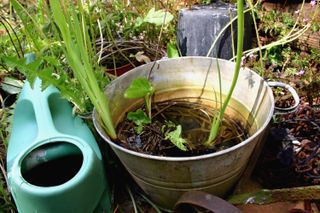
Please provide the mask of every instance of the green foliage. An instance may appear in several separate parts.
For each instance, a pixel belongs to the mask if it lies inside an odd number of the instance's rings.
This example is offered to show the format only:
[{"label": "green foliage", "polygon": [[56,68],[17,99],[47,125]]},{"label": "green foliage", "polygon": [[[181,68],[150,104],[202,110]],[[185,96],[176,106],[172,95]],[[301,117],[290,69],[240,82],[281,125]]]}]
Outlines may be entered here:
[{"label": "green foliage", "polygon": [[109,110],[109,106],[108,101],[104,95],[103,91],[100,88],[96,78],[94,70],[97,64],[94,60],[92,49],[93,45],[89,36],[83,6],[81,2],[78,3],[78,9],[79,13],[76,13],[75,7],[68,1],[63,4],[65,11],[62,9],[59,1],[50,0],[50,4],[53,12],[53,18],[61,34],[61,42],[63,41],[65,46],[64,53],[71,68],[76,78],[80,83],[82,87],[89,97],[92,103],[95,107],[101,119],[103,126],[110,137],[114,139],[117,137],[113,125]]},{"label": "green foliage", "polygon": [[175,58],[179,57],[179,52],[175,45],[171,43],[168,43],[167,46],[167,52],[168,58]]},{"label": "green foliage", "polygon": [[311,27],[312,32],[315,32],[313,33],[318,32],[320,31],[320,23],[313,23]]},{"label": "green foliage", "polygon": [[[61,34],[53,23],[52,16],[46,1],[41,0],[37,1],[36,8],[32,5],[31,7],[25,7],[16,0],[12,0],[12,5],[19,19],[16,21],[21,21],[21,29],[17,28],[20,31],[14,32],[16,36],[9,46],[13,47],[17,46],[16,41],[20,38],[22,47],[21,51],[14,53],[11,49],[11,51],[0,51],[0,62],[7,73],[16,73],[17,70],[24,74],[25,77],[32,83],[37,76],[42,80],[43,89],[50,85],[57,87],[61,91],[62,95],[74,104],[79,112],[87,112],[92,110],[92,105],[89,100],[88,97],[82,88],[79,81],[74,76],[70,69],[69,65],[64,54],[64,45],[60,40]],[[106,86],[109,82],[109,80],[99,67],[95,65],[94,74],[101,88]],[[25,66],[24,59],[20,59],[22,54],[19,52],[31,52],[35,54],[37,59],[36,62]],[[92,46],[86,50],[89,58],[95,59],[93,51],[94,46]],[[84,20],[88,19],[88,15],[83,9],[82,16]],[[73,5],[72,6],[77,13],[79,12],[79,8]],[[90,24],[84,23],[88,29],[91,29]],[[68,4],[66,1],[63,6]],[[91,36],[95,35],[91,32]],[[87,46],[88,41],[85,41]]]},{"label": "green foliage", "polygon": [[28,64],[26,64],[26,60],[25,58],[19,59],[15,57],[3,57],[2,59],[4,63],[5,64],[9,67],[18,69],[21,72],[27,77],[32,85],[36,77],[36,72],[39,68],[41,61],[39,59],[35,61]]},{"label": "green foliage", "polygon": [[187,147],[184,145],[188,142],[183,138],[182,139],[181,132],[182,134],[182,129],[181,125],[178,125],[174,131],[168,132],[165,133],[165,140],[169,140],[177,147],[181,150],[183,151],[187,151]]},{"label": "green foliage", "polygon": [[[204,143],[204,145],[209,147],[213,145],[214,144],[217,137],[218,137],[221,124],[224,114],[231,98],[232,94],[237,82],[240,71],[241,62],[242,60],[242,56],[244,37],[244,10],[243,8],[244,4],[244,0],[238,0],[237,3],[237,13],[238,17],[237,22],[237,44],[236,59],[233,78],[232,79],[231,85],[229,90],[218,114],[213,119],[210,131],[208,140]],[[220,69],[218,65],[218,73],[220,77]],[[221,83],[220,86],[221,88]]]},{"label": "green foliage", "polygon": [[[165,15],[166,16],[165,27],[164,27],[160,46],[163,47],[169,42],[175,40],[176,29],[174,24],[177,18],[176,11],[170,9],[171,3],[167,2],[168,3],[146,0],[148,1],[131,1],[128,3],[118,0],[114,0],[111,5],[107,3],[99,13],[98,16],[103,17],[101,21],[103,35],[108,40],[117,40],[119,39],[124,40],[143,39],[144,42],[154,44],[158,42],[158,38]],[[109,31],[107,25],[110,29],[111,35],[106,31]]]},{"label": "green foliage", "polygon": [[314,98],[318,96],[318,92],[320,88],[320,77],[318,71],[320,68],[320,50],[310,48],[308,51],[304,50],[297,49],[297,43],[292,43],[282,46],[277,46],[277,48],[268,50],[265,54],[265,61],[269,61],[263,68],[258,61],[258,56],[254,56],[246,62],[246,66],[251,67],[258,72],[262,69],[265,74],[265,78],[278,80],[286,82],[295,87],[298,91],[299,95],[304,96],[308,96],[310,101]]},{"label": "green foliage", "polygon": [[147,116],[143,110],[139,109],[134,112],[129,112],[127,115],[127,119],[134,122],[136,126],[135,129],[136,133],[139,134],[142,132],[143,128],[146,124],[150,124],[151,123],[151,119]]},{"label": "green foliage", "polygon": [[126,90],[123,97],[132,99],[145,97],[147,95],[151,95],[154,93],[154,89],[150,82],[146,78],[142,77],[133,80],[130,85]]},{"label": "green foliage", "polygon": [[7,191],[5,182],[3,181],[2,180],[2,176],[0,173],[0,212],[11,212],[11,210],[15,209],[14,206],[13,202],[11,201],[9,192]]},{"label": "green foliage", "polygon": [[165,123],[166,124],[162,126],[161,131],[163,133],[165,133],[165,130],[168,129],[172,128],[176,128],[176,124],[169,120],[168,122],[166,119]]},{"label": "green foliage", "polygon": [[172,21],[173,17],[173,16],[171,13],[167,12],[164,10],[157,10],[156,12],[155,8],[151,8],[147,14],[144,18],[142,22],[143,23],[147,23],[154,24],[157,26],[161,26],[162,24],[166,25]]},{"label": "green foliage", "polygon": [[42,49],[44,44],[42,43],[45,38],[45,36],[42,31],[40,25],[27,11],[17,0],[11,0],[12,7],[13,7],[20,18],[24,26],[23,30],[29,40],[30,39],[33,43],[33,47],[35,47],[39,52]]},{"label": "green foliage", "polygon": [[281,47],[279,46],[275,46],[271,48],[270,48],[267,53],[267,56],[271,64],[276,65],[280,64],[282,60],[281,51]]},{"label": "green foliage", "polygon": [[127,98],[135,99],[136,98],[141,98],[143,97],[145,101],[146,109],[148,113],[149,118],[151,119],[151,98],[155,90],[154,88],[148,80],[149,79],[147,79],[143,77],[139,77],[141,78],[134,79],[126,90],[124,94],[124,97]]},{"label": "green foliage", "polygon": [[75,82],[70,82],[69,78],[66,72],[62,69],[61,65],[57,59],[53,57],[47,56],[39,58],[32,62],[26,65],[26,59],[24,58],[20,59],[14,56],[15,57],[2,57],[2,63],[11,68],[19,70],[29,81],[32,86],[36,77],[39,77],[43,81],[42,88],[45,89],[48,85],[53,85],[57,87],[61,91],[62,95],[74,103],[80,110],[84,111],[90,108],[87,101],[85,101],[83,92],[82,91],[78,84],[73,83]]},{"label": "green foliage", "polygon": [[295,22],[295,20],[292,15],[287,13],[283,13],[282,21],[285,25],[286,27],[290,28],[294,26]]}]

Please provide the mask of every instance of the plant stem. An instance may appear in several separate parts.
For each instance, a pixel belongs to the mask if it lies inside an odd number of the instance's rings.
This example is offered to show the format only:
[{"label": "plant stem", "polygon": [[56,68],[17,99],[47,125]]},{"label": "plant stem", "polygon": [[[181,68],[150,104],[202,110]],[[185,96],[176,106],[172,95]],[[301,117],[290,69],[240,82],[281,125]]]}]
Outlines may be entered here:
[{"label": "plant stem", "polygon": [[131,199],[134,211],[134,213],[138,213],[137,206],[133,195],[129,186],[127,185],[126,187],[129,194],[130,198]]},{"label": "plant stem", "polygon": [[238,0],[237,3],[237,12],[238,16],[237,29],[238,27],[237,36],[237,53],[235,67],[234,75],[232,81],[231,86],[218,115],[214,118],[211,128],[210,134],[208,139],[205,143],[206,146],[211,146],[218,135],[221,123],[222,120],[226,109],[231,98],[232,94],[237,82],[240,70],[241,61],[242,57],[243,44],[244,30],[244,12],[243,10],[244,0]]},{"label": "plant stem", "polygon": [[147,94],[145,97],[145,102],[147,113],[149,118],[152,119],[151,110],[152,98],[152,94],[150,95],[151,94]]},{"label": "plant stem", "polygon": [[[15,30],[6,18],[0,15],[0,18],[5,22],[6,22],[16,38],[19,45],[20,50],[21,52],[22,57],[24,54],[21,42]],[[10,35],[9,31],[7,31],[9,35],[10,37]],[[3,24],[4,26],[6,25],[4,24]],[[14,46],[14,43],[13,44]]]},{"label": "plant stem", "polygon": [[14,48],[18,57],[21,58],[21,57],[17,48],[14,42],[10,32],[9,30],[3,21],[0,19],[0,25],[1,23],[4,27],[6,32],[9,37],[10,41]]},{"label": "plant stem", "polygon": [[[260,60],[259,58],[261,68],[263,68],[264,67],[263,58],[261,47],[262,47],[259,37],[259,33],[256,20],[255,17],[254,10],[254,6],[251,0],[248,0],[249,5],[251,12],[252,19],[254,24],[254,26],[257,42],[259,49]],[[264,74],[264,73],[260,73],[262,76],[263,78]]]},{"label": "plant stem", "polygon": [[126,56],[118,46],[117,42],[114,38],[112,34],[112,32],[109,25],[108,21],[106,21],[106,25],[107,35],[108,35],[111,42],[119,52],[123,58],[127,60],[133,67],[136,67],[134,63]]},{"label": "plant stem", "polygon": [[[234,34],[233,25],[231,24],[230,26],[231,30],[231,34],[232,48],[232,57],[236,56],[235,55],[235,49],[234,38]],[[229,7],[229,11],[230,21],[232,21],[233,17],[231,9]]]}]

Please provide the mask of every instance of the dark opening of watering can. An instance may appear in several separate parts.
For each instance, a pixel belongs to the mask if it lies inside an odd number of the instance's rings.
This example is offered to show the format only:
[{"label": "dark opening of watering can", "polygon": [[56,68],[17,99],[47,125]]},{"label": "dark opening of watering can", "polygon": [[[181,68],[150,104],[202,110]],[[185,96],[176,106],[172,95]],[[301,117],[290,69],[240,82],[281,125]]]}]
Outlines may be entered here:
[{"label": "dark opening of watering can", "polygon": [[22,176],[25,180],[31,184],[38,186],[45,187],[55,186],[63,184],[67,182],[73,178],[79,171],[82,165],[83,161],[83,155],[80,149],[72,143],[59,141],[45,144],[31,151],[23,160],[21,166],[21,172]]}]

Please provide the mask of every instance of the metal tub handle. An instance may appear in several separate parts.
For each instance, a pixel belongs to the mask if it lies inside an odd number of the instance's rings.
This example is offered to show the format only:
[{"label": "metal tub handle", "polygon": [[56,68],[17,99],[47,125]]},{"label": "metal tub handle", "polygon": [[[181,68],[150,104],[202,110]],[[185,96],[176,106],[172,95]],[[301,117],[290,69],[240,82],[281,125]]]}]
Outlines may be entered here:
[{"label": "metal tub handle", "polygon": [[300,99],[298,94],[294,88],[287,84],[281,82],[277,82],[269,81],[271,82],[267,82],[270,87],[279,87],[287,89],[291,94],[294,99],[295,103],[293,106],[285,108],[278,107],[274,106],[275,110],[274,114],[288,114],[296,111],[300,103]]}]

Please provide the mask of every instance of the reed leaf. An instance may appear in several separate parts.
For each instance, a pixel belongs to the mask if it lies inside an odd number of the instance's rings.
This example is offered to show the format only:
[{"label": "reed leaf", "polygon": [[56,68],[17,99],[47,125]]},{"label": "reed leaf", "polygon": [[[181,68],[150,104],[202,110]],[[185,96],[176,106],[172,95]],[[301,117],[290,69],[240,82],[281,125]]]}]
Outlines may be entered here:
[{"label": "reed leaf", "polygon": [[[64,7],[65,11],[60,7],[66,4],[56,0],[50,0],[50,4],[53,12],[53,18],[61,33],[62,40],[65,45],[64,52],[68,62],[73,71],[74,74],[89,97],[92,103],[95,107],[102,121],[102,125],[108,134],[113,139],[117,138],[109,110],[109,104],[103,92],[99,87],[94,71],[95,67],[94,63],[91,57],[89,49],[92,48],[88,43],[88,32],[85,25],[84,18],[84,12],[81,4],[78,4],[80,15],[76,14],[74,5],[70,4],[66,7]],[[79,20],[79,16],[83,18]],[[71,3],[68,0],[67,3]]]}]

